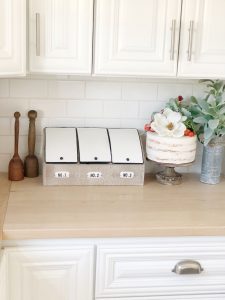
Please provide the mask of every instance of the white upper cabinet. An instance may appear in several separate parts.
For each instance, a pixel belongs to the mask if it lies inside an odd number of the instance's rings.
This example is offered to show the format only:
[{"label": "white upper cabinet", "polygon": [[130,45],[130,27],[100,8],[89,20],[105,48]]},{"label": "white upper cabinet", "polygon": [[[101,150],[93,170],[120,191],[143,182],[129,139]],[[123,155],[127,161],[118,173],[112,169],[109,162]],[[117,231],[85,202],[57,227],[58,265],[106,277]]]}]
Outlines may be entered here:
[{"label": "white upper cabinet", "polygon": [[61,74],[91,74],[92,58],[92,41],[93,19],[93,0],[30,0],[29,15],[29,48],[30,52],[29,69],[30,72],[39,72]]},{"label": "white upper cabinet", "polygon": [[181,6],[181,0],[96,0],[96,22],[95,45],[95,74],[130,75],[174,76],[176,76],[177,66],[178,46]]},{"label": "white upper cabinet", "polygon": [[211,78],[215,77],[221,78],[225,78],[225,0],[183,0],[183,12],[181,26],[180,55],[178,67],[178,76],[189,77],[204,78],[208,77]]},{"label": "white upper cabinet", "polygon": [[0,0],[0,76],[25,75],[26,69],[26,0]]}]

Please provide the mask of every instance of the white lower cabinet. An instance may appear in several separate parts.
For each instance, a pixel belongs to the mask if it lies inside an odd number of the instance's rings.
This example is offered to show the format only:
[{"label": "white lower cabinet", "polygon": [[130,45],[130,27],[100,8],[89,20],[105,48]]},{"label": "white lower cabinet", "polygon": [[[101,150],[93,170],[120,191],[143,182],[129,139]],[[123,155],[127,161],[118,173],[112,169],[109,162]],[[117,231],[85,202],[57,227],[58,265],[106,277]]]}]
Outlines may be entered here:
[{"label": "white lower cabinet", "polygon": [[5,298],[1,298],[1,300],[71,300],[89,300],[93,299],[93,247],[78,247],[56,248],[48,248],[39,248],[41,249],[32,248],[28,249],[24,248],[9,248],[5,250],[5,256],[7,272],[6,289],[6,293]]},{"label": "white lower cabinet", "polygon": [[[149,299],[159,299],[170,296],[175,300],[182,296],[186,299],[193,299],[193,295],[209,295],[207,299],[212,299],[217,294],[224,294],[225,300],[225,243],[192,240],[188,239],[166,240],[161,239],[161,241],[154,240],[148,244],[139,245],[137,244],[108,246],[106,245],[99,246],[97,254],[97,259],[96,298],[120,298],[126,300],[130,297],[151,297]],[[177,264],[177,273],[173,271]],[[192,273],[190,274],[177,274],[182,273]]]},{"label": "white lower cabinet", "polygon": [[32,240],[18,248],[18,244],[5,247],[3,253],[0,264],[0,300],[7,300],[131,300],[210,300],[225,299],[225,238],[200,238],[183,238],[105,239],[82,239],[84,246],[79,246],[80,240],[61,240],[52,245],[50,240],[37,242],[32,246]]}]

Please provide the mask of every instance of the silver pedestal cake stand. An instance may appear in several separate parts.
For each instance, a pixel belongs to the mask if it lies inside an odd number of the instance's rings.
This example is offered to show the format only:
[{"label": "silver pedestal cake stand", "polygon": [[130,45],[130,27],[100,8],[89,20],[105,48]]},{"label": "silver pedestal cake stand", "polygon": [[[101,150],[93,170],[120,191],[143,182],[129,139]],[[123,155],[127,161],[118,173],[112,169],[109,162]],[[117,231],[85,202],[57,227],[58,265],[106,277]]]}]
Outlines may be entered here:
[{"label": "silver pedestal cake stand", "polygon": [[[194,162],[183,164],[177,164],[161,163],[154,161],[156,163],[163,166],[164,168],[164,170],[157,173],[156,176],[158,182],[165,185],[178,185],[182,183],[182,178],[183,178],[182,174],[179,173],[175,171],[175,168],[178,167],[183,167],[191,165]],[[152,160],[147,159],[147,160],[152,161]]]}]

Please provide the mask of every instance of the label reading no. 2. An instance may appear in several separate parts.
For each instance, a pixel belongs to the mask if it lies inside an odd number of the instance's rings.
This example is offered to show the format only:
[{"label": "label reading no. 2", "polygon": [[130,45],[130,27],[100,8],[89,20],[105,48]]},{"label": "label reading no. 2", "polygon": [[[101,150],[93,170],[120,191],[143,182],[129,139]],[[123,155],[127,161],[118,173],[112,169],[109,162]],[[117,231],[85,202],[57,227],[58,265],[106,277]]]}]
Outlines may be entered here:
[{"label": "label reading no. 2", "polygon": [[126,171],[122,171],[124,172],[120,172],[120,178],[125,178],[130,179],[134,178],[134,172]]},{"label": "label reading no. 2", "polygon": [[88,172],[87,175],[88,178],[91,178],[98,179],[102,177],[102,173],[100,172]]}]

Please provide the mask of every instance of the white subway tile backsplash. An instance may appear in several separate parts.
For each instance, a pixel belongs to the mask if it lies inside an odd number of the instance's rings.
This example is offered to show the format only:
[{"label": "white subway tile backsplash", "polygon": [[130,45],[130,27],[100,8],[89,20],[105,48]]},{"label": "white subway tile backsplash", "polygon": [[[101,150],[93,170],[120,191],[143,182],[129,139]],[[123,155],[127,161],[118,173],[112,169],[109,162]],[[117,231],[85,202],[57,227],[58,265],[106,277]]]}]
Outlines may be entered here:
[{"label": "white subway tile backsplash", "polygon": [[88,127],[98,127],[115,128],[119,128],[121,127],[121,123],[119,118],[117,119],[113,119],[107,118],[105,119],[101,118],[91,119],[93,118],[89,118],[85,120],[85,126]]},{"label": "white subway tile backsplash", "polygon": [[156,100],[157,96],[157,86],[156,84],[148,83],[133,83],[129,82],[131,83],[123,83],[122,86],[122,98],[125,100],[143,100],[147,101],[152,100]]},{"label": "white subway tile backsplash", "polygon": [[7,136],[1,136],[0,139],[1,140],[0,143],[0,154],[6,154],[13,153],[13,150],[14,140],[13,136],[9,136],[11,135]]},{"label": "white subway tile backsplash", "polygon": [[98,118],[102,116],[103,112],[103,105],[102,101],[94,101],[79,100],[75,101],[68,101],[67,106],[67,114],[69,117],[84,118],[88,117],[93,118]]},{"label": "white subway tile backsplash", "polygon": [[[0,118],[0,136],[3,135],[9,135],[12,133],[10,132],[11,126],[11,122],[10,118]],[[1,140],[0,142],[1,144]]]},{"label": "white subway tile backsplash", "polygon": [[143,132],[144,128],[144,125],[149,121],[145,119],[136,119],[132,118],[130,119],[122,119],[121,122],[121,127],[124,128],[135,128]]},{"label": "white subway tile backsplash", "polygon": [[104,107],[104,117],[107,118],[120,118],[121,116],[121,101],[107,101],[103,103]]},{"label": "white subway tile backsplash", "polygon": [[139,109],[138,102],[118,101],[108,101],[104,102],[104,117],[107,118],[126,118],[137,117],[138,115]]},{"label": "white subway tile backsplash", "polygon": [[91,81],[87,81],[86,84],[86,99],[106,100],[117,100],[121,99],[121,83],[119,82],[107,82]]},{"label": "white subway tile backsplash", "polygon": [[139,114],[139,103],[135,101],[136,102],[123,101],[125,102],[121,102],[121,115],[120,113],[121,119],[126,118],[137,118]]},{"label": "white subway tile backsplash", "polygon": [[13,79],[11,80],[10,81],[10,95],[11,97],[20,98],[31,98],[29,97],[35,98],[39,98],[46,97],[47,95],[47,81],[43,80],[28,80],[22,79],[24,80],[18,79]]},{"label": "white subway tile backsplash", "polygon": [[153,112],[158,112],[162,110],[165,106],[165,102],[155,101],[156,102],[150,101],[141,101],[140,103],[140,107],[139,116],[140,118],[144,118],[150,120]]},{"label": "white subway tile backsplash", "polygon": [[21,116],[25,116],[26,115],[28,110],[29,110],[29,100],[27,99],[15,99],[11,98],[5,99],[1,98],[3,99],[0,99],[0,108],[1,106],[0,113],[0,117],[10,117],[14,118],[14,112],[19,111],[21,114]]},{"label": "white subway tile backsplash", "polygon": [[84,98],[85,92],[85,82],[79,81],[56,81],[52,80],[48,82],[48,96],[51,98],[73,99],[80,99]]},{"label": "white subway tile backsplash", "polygon": [[5,79],[1,79],[0,82],[0,95],[1,99],[3,97],[8,97],[9,95],[9,80]]},{"label": "white subway tile backsplash", "polygon": [[46,126],[43,127],[83,127],[85,123],[85,119],[83,118],[51,118],[46,121]]},{"label": "white subway tile backsplash", "polygon": [[[178,96],[180,94],[185,97],[189,97],[193,94],[197,96],[202,94],[204,87],[195,81],[164,80],[156,79],[152,80],[142,79],[117,80],[108,78],[104,79],[93,79],[91,80],[83,78],[79,80],[71,77],[57,77],[55,78],[38,76],[33,79],[0,79],[0,171],[7,171],[9,159],[12,157],[14,144],[14,112],[19,110],[21,114],[20,123],[20,127],[19,152],[22,159],[27,155],[28,151],[27,139],[29,123],[27,114],[30,109],[34,109],[38,111],[38,116],[36,120],[36,154],[42,159],[44,138],[43,137],[43,127],[69,126],[80,127],[86,126],[90,127],[127,128],[138,128],[142,134],[144,126],[150,119],[152,112],[161,110],[169,98]],[[187,172],[200,171],[201,159],[202,154],[200,143],[195,164],[180,170]],[[147,170],[156,171],[160,166],[151,163],[147,165]],[[145,135],[141,136],[145,139]]]},{"label": "white subway tile backsplash", "polygon": [[66,105],[65,101],[61,100],[50,100],[36,99],[30,101],[30,109],[38,110],[37,111],[38,115],[42,118],[42,117],[46,118],[47,117],[64,117],[66,114]]},{"label": "white subway tile backsplash", "polygon": [[0,154],[0,172],[7,172],[8,170],[8,165],[11,158],[11,155],[9,154]]},{"label": "white subway tile backsplash", "polygon": [[189,98],[192,94],[193,93],[191,84],[167,84],[163,83],[165,84],[159,84],[158,87],[158,100],[161,101],[167,101],[171,98],[174,98],[180,95],[184,97],[184,99],[185,99]]}]

